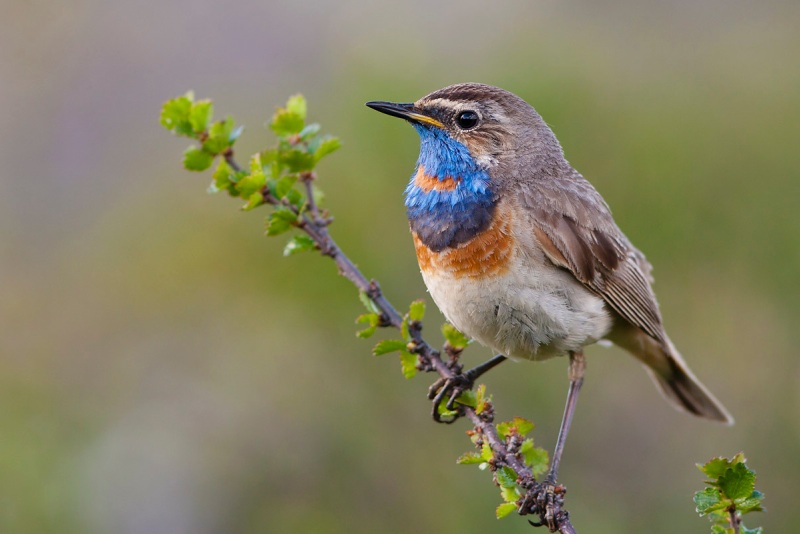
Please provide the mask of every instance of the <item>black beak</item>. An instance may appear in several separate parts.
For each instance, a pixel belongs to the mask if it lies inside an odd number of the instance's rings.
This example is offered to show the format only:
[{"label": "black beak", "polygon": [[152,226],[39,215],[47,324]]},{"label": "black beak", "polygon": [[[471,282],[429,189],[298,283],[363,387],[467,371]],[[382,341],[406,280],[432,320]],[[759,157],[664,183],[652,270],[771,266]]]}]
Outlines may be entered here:
[{"label": "black beak", "polygon": [[439,121],[425,114],[415,111],[413,103],[396,103],[381,101],[373,101],[365,103],[368,107],[391,116],[402,118],[414,123],[431,125],[443,128],[443,124]]}]

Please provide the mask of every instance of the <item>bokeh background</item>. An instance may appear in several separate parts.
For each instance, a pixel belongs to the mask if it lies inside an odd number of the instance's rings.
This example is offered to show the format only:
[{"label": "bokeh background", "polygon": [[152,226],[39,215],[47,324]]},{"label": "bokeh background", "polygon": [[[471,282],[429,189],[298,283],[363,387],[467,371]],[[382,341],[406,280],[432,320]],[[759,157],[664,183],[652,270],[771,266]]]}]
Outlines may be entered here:
[{"label": "bokeh background", "polygon": [[[368,275],[378,278],[397,307],[425,295],[405,222],[401,193],[416,159],[418,140],[410,127],[364,108],[369,99],[410,101],[451,82],[478,81],[504,86],[533,103],[558,135],[570,161],[594,183],[612,206],[619,224],[655,265],[656,287],[670,334],[694,369],[738,418],[734,428],[717,427],[675,412],[660,397],[639,365],[616,349],[591,348],[586,384],[561,472],[574,522],[580,532],[708,532],[707,522],[695,515],[691,494],[704,486],[694,463],[745,450],[770,511],[747,522],[786,533],[800,522],[797,494],[800,478],[800,283],[800,187],[800,5],[795,1],[527,1],[306,1],[5,1],[0,27],[0,531],[17,533],[420,532],[531,532],[524,518],[494,519],[499,493],[484,472],[454,463],[469,447],[466,422],[447,427],[432,424],[424,394],[431,377],[405,381],[393,357],[372,358],[370,341],[357,340],[353,320],[361,311],[354,289],[317,255],[281,257],[283,240],[263,238],[263,210],[243,214],[234,200],[204,193],[211,176],[183,172],[179,159],[187,141],[170,137],[157,123],[160,103],[189,89],[215,100],[218,114],[231,113],[248,128],[236,148],[243,159],[272,139],[262,124],[295,91],[308,96],[312,118],[343,139],[345,146],[320,168],[329,207],[335,215],[334,235]],[[566,392],[566,361],[506,364],[485,378],[502,418],[523,415],[536,421],[536,442],[552,449]],[[430,311],[426,331],[438,343],[440,317]],[[472,364],[487,358],[488,351],[473,346],[464,357]]]}]

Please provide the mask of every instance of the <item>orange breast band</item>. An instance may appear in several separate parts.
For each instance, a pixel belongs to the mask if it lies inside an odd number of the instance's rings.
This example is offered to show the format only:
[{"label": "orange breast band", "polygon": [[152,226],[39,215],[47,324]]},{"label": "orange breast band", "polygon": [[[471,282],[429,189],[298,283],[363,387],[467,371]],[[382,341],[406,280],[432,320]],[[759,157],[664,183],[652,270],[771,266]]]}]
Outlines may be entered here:
[{"label": "orange breast band", "polygon": [[424,167],[420,165],[414,179],[414,184],[425,192],[436,191],[453,191],[460,180],[448,176],[441,180],[434,176],[431,176],[425,173]]},{"label": "orange breast band", "polygon": [[440,252],[433,252],[412,231],[416,252],[421,270],[430,273],[450,274],[456,278],[480,278],[491,275],[499,275],[506,271],[512,254],[514,241],[511,234],[512,220],[510,211],[499,205],[494,218],[489,228],[469,241],[461,244],[457,247],[445,249]]}]

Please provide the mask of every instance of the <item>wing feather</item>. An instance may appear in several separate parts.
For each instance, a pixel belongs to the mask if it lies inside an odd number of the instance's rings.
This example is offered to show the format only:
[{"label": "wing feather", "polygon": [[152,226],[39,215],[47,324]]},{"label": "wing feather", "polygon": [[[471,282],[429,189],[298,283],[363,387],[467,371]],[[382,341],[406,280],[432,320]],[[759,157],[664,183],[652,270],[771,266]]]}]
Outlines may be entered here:
[{"label": "wing feather", "polygon": [[[650,266],[642,255],[628,240],[615,224],[607,207],[597,192],[582,177],[580,182],[567,182],[580,187],[580,195],[550,186],[546,194],[541,196],[531,187],[528,195],[523,195],[525,206],[532,214],[533,232],[549,260],[555,265],[569,270],[575,278],[601,297],[625,320],[641,329],[655,339],[663,342],[665,338],[662,321],[655,296],[650,285]],[[569,198],[571,210],[559,210],[556,194]],[[537,198],[547,198],[548,202],[537,202]]]}]

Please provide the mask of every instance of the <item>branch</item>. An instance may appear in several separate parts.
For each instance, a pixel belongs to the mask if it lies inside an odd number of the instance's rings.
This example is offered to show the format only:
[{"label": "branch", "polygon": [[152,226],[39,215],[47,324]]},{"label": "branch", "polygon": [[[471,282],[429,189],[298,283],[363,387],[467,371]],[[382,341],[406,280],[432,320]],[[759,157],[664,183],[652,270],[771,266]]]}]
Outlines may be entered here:
[{"label": "branch", "polygon": [[[465,373],[458,357],[467,341],[461,333],[448,337],[444,349],[446,359],[422,337],[422,305],[413,306],[408,315],[401,315],[384,296],[377,281],[366,278],[345,254],[328,232],[332,220],[319,206],[315,196],[315,167],[321,158],[340,147],[338,139],[319,135],[319,124],[305,124],[306,104],[301,95],[292,96],[285,107],[277,110],[269,126],[279,137],[278,147],[255,154],[250,161],[249,169],[238,164],[234,157],[233,145],[243,129],[235,127],[231,118],[212,123],[213,105],[210,100],[195,101],[191,92],[167,102],[162,109],[160,123],[171,132],[197,140],[201,146],[191,146],[184,153],[184,168],[194,171],[206,170],[219,158],[210,191],[225,191],[246,201],[243,209],[250,210],[264,203],[275,207],[268,220],[267,235],[277,235],[295,227],[305,233],[307,237],[296,236],[286,247],[284,254],[315,248],[336,263],[339,273],[353,283],[371,302],[370,333],[377,327],[392,327],[403,332],[404,341],[388,341],[393,350],[401,350],[405,370],[435,372],[439,377],[428,395],[434,400],[434,420],[451,423],[460,417],[467,417],[475,427],[468,433],[482,454],[468,456],[466,463],[487,463],[507,503],[498,508],[498,518],[515,509],[522,515],[537,515],[540,521],[533,526],[546,526],[551,532],[576,533],[563,507],[565,488],[556,484],[536,482],[535,469],[546,469],[546,460],[527,466],[525,459],[535,452],[532,439],[523,437],[533,424],[518,418],[510,423],[494,424],[494,408],[482,385],[473,393],[473,373]],[[304,194],[294,188],[298,180],[303,186]],[[448,419],[442,421],[440,412],[443,408]]]}]

